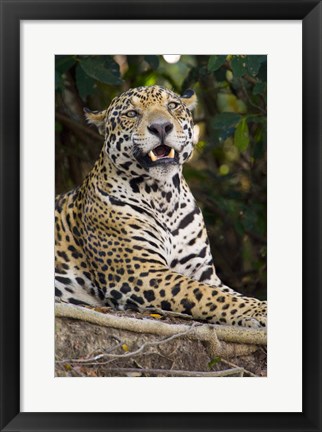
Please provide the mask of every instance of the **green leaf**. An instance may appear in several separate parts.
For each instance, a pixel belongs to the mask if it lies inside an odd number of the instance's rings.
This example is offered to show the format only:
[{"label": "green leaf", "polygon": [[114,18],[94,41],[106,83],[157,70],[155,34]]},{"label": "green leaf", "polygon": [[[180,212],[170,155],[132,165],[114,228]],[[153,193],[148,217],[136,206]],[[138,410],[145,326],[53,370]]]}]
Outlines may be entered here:
[{"label": "green leaf", "polygon": [[246,208],[248,209],[245,208],[243,214],[242,223],[246,231],[253,232],[255,227],[257,226],[258,221],[258,217],[256,212],[254,208],[250,207]]},{"label": "green leaf", "polygon": [[159,59],[157,55],[145,55],[144,58],[145,61],[149,64],[152,69],[156,70],[159,66]]},{"label": "green leaf", "polygon": [[76,60],[74,56],[64,56],[58,55],[56,56],[55,57],[55,67],[56,71],[60,74],[62,74],[66,72],[75,64]]},{"label": "green leaf", "polygon": [[267,61],[262,63],[259,71],[257,77],[260,81],[265,82],[267,82]]},{"label": "green leaf", "polygon": [[211,55],[208,62],[208,71],[210,72],[214,72],[218,70],[224,63],[226,59],[226,55]]},{"label": "green leaf", "polygon": [[84,72],[90,77],[100,82],[111,85],[118,85],[122,83],[118,64],[109,56],[91,56],[80,58],[80,65]]},{"label": "green leaf", "polygon": [[261,65],[267,60],[265,55],[245,55],[243,56],[233,56],[231,63],[231,67],[233,72],[234,78],[239,78],[247,74],[255,77],[259,72]]},{"label": "green leaf", "polygon": [[212,122],[212,126],[213,132],[212,136],[214,140],[214,145],[217,145],[225,141],[229,137],[233,135],[235,130],[236,125],[238,124],[242,117],[241,115],[237,113],[228,112],[224,112],[216,115]]},{"label": "green leaf", "polygon": [[189,72],[187,76],[183,82],[181,88],[181,93],[185,91],[188,88],[192,87],[199,79],[199,69],[196,67],[192,67]]},{"label": "green leaf", "polygon": [[218,356],[214,357],[208,364],[208,368],[211,369],[214,365],[218,364],[221,360],[222,359]]},{"label": "green leaf", "polygon": [[254,86],[253,91],[253,95],[266,94],[266,83],[262,82],[257,82]]},{"label": "green leaf", "polygon": [[265,146],[262,137],[257,134],[254,136],[256,142],[253,149],[253,156],[255,160],[263,158],[265,151]]},{"label": "green leaf", "polygon": [[249,131],[247,123],[246,118],[243,118],[239,123],[236,128],[234,136],[234,142],[236,146],[239,150],[243,152],[243,151],[247,150],[249,143],[250,139],[249,138]]},{"label": "green leaf", "polygon": [[247,72],[246,58],[245,56],[241,57],[242,56],[234,56],[231,61],[231,66],[234,77],[235,78],[239,78],[246,74],[248,71]]},{"label": "green leaf", "polygon": [[86,74],[79,64],[78,66],[77,64],[76,71],[76,85],[78,89],[80,97],[85,101],[87,97],[87,96],[92,95],[94,90],[95,80]]},{"label": "green leaf", "polygon": [[242,117],[240,114],[228,112],[225,112],[217,114],[212,124],[214,129],[228,129],[236,126],[240,121]]},{"label": "green leaf", "polygon": [[265,61],[266,61],[266,55],[248,55],[250,56],[246,56],[246,61],[247,69],[249,74],[254,77],[255,76],[258,74],[261,64]]},{"label": "green leaf", "polygon": [[264,125],[268,124],[267,123],[267,117],[263,115],[250,114],[246,116],[248,124],[249,123],[254,123]]}]

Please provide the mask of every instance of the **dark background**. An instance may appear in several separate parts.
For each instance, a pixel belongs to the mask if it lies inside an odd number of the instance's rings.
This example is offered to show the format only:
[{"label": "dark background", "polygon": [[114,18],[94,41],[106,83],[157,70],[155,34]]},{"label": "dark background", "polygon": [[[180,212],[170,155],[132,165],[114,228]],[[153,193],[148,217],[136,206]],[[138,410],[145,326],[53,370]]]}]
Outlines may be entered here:
[{"label": "dark background", "polygon": [[194,113],[195,122],[199,130],[199,139],[193,159],[184,167],[184,174],[204,215],[217,271],[224,283],[246,294],[266,299],[266,173],[266,139],[267,131],[266,114],[267,96],[266,55],[245,55],[181,56],[176,63],[169,63],[161,56],[152,55],[146,56],[87,56],[56,56],[56,193],[64,192],[81,183],[96,159],[104,142],[94,127],[87,126],[83,113],[84,106],[96,110],[105,109],[114,97],[131,87],[159,84],[181,94],[189,87],[196,91],[199,103]]}]

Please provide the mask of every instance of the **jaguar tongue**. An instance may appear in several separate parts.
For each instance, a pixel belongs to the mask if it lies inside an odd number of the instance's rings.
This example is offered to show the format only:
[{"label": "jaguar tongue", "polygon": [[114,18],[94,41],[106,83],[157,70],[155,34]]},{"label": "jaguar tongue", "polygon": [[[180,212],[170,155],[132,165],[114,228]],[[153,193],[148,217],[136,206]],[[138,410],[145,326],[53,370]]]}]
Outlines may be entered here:
[{"label": "jaguar tongue", "polygon": [[157,147],[153,150],[153,151],[155,155],[159,158],[160,157],[165,157],[168,152],[169,148],[167,146],[161,145]]}]

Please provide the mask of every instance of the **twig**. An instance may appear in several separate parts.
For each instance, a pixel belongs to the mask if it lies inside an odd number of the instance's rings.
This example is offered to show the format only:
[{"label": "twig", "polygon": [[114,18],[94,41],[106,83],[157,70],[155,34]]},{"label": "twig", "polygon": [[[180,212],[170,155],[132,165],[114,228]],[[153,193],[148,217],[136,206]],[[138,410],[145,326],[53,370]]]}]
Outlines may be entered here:
[{"label": "twig", "polygon": [[[231,362],[224,359],[221,359],[221,362],[233,368],[237,367],[239,366]],[[251,372],[244,368],[243,367],[244,373],[250,374],[249,375],[252,377],[257,377],[259,376]]]},{"label": "twig", "polygon": [[[244,84],[241,78],[239,78],[240,84],[241,82],[242,89],[247,99],[249,104],[260,111],[261,113],[265,115],[267,114],[266,110],[252,101]],[[256,84],[256,81],[255,82]]]},{"label": "twig", "polygon": [[[107,350],[103,353],[96,355],[96,356],[84,359],[75,359],[59,360],[55,362],[58,363],[70,363],[85,363],[89,361],[96,361],[102,358],[107,357],[112,357],[113,355],[111,354],[110,353],[118,348],[122,347],[123,343],[124,342],[121,342],[119,343],[113,347]],[[116,356],[116,355],[113,356],[117,357]]]},{"label": "twig", "polygon": [[94,357],[86,359],[69,359],[58,361],[56,363],[89,363],[97,360],[101,358],[107,358],[120,359],[136,356],[140,354],[148,347],[159,345],[170,342],[172,340],[186,335],[191,332],[198,323],[194,323],[185,331],[177,334],[173,334],[173,335],[164,339],[150,342],[146,342],[139,347],[136,351],[129,352],[122,354],[112,354],[108,352],[103,353]]}]

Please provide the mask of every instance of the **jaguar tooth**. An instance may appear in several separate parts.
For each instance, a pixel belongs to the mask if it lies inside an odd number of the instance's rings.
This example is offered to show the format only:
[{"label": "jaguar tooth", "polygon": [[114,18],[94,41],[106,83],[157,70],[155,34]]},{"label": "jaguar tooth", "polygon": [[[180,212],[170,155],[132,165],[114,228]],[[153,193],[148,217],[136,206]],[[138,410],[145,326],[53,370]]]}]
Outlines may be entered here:
[{"label": "jaguar tooth", "polygon": [[154,154],[152,150],[148,153],[148,154],[150,158],[153,162],[157,160],[158,159],[156,155]]},{"label": "jaguar tooth", "polygon": [[172,147],[167,157],[172,158],[174,158],[175,154],[175,152],[173,148]]}]

